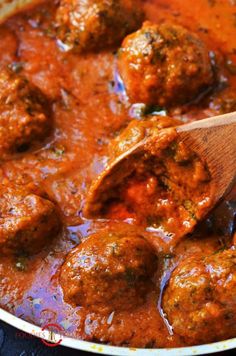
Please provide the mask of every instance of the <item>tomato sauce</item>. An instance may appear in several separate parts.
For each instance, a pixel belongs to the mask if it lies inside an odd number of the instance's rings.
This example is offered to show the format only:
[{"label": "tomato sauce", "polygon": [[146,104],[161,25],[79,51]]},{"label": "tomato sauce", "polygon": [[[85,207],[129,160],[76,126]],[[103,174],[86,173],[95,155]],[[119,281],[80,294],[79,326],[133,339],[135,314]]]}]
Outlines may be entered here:
[{"label": "tomato sauce", "polygon": [[[174,248],[169,242],[168,236],[161,235],[153,230],[146,231],[132,224],[132,219],[119,222],[112,220],[88,220],[83,217],[82,210],[88,188],[94,178],[101,170],[107,158],[107,145],[132,120],[132,111],[117,93],[114,81],[116,70],[116,54],[114,50],[105,50],[98,53],[76,54],[61,51],[51,31],[56,5],[54,1],[50,1],[10,18],[0,28],[0,67],[10,64],[16,67],[51,100],[54,119],[54,131],[44,144],[36,149],[16,155],[0,164],[0,182],[16,182],[20,184],[27,184],[32,181],[40,185],[60,208],[63,228],[58,236],[38,254],[31,256],[10,257],[0,256],[0,304],[2,308],[25,320],[41,326],[51,322],[61,325],[66,335],[80,339],[133,347],[166,347],[185,346],[184,340],[172,332],[161,307],[161,296],[169,272],[177,261],[191,255],[203,253],[209,254],[231,244],[234,226],[236,190],[232,191],[230,195],[195,231]],[[158,287],[148,295],[147,301],[132,312],[123,311],[101,315],[79,306],[73,307],[64,301],[58,277],[60,267],[69,251],[90,235],[103,230],[124,232],[132,230],[145,234],[164,258],[164,268],[161,278],[157,280]],[[182,25],[198,34],[212,52],[219,54],[221,70],[221,85],[202,101],[170,110],[167,114],[186,122],[219,114],[223,112],[236,110],[236,3],[232,0],[200,0],[193,2],[178,0],[144,0],[146,18],[154,22],[169,20]]]}]

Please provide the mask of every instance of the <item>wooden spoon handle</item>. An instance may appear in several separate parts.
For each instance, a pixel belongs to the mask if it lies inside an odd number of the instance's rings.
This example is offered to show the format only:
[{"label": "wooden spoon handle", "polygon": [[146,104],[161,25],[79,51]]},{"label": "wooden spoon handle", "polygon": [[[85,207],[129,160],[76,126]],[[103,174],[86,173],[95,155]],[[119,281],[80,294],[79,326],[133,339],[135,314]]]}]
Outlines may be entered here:
[{"label": "wooden spoon handle", "polygon": [[205,130],[211,127],[218,127],[232,125],[236,124],[236,112],[226,114],[208,118],[201,120],[196,121],[183,125],[179,126],[177,131],[179,132],[186,131],[191,131],[191,130],[200,128]]}]

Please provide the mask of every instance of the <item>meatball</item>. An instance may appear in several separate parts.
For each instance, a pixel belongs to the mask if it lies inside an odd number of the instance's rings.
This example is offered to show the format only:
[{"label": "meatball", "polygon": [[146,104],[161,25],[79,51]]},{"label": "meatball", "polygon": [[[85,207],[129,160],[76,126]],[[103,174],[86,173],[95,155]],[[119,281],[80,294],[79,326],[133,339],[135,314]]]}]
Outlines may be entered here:
[{"label": "meatball", "polygon": [[32,254],[37,252],[58,233],[60,224],[56,206],[37,188],[33,186],[23,186],[1,185],[0,190],[0,252],[4,254],[16,254],[27,253]]},{"label": "meatball", "polygon": [[118,235],[111,233],[102,233],[93,235],[77,247],[70,253],[61,269],[60,278],[65,300],[70,303],[90,308],[92,310],[98,311],[129,310],[141,304],[145,301],[145,297],[152,284],[151,280],[157,268],[157,258],[148,242],[142,236],[136,236]]},{"label": "meatball", "polygon": [[125,86],[127,94],[131,102],[140,102],[148,104],[156,104],[162,107],[175,105],[187,102],[193,99],[213,83],[213,72],[210,58],[207,50],[202,42],[198,37],[181,26],[165,23],[159,25],[145,22],[140,30],[126,37],[124,40],[118,56],[118,69]]},{"label": "meatball", "polygon": [[48,133],[50,129],[50,124],[49,115],[50,111],[47,101],[40,91],[28,82],[25,78],[10,71],[4,70],[0,72],[0,151],[1,157],[20,151],[26,150],[29,146],[31,144],[44,138]]},{"label": "meatball", "polygon": [[89,51],[103,48],[117,44],[123,39],[125,35],[137,29],[143,21],[143,13],[140,0],[82,0],[61,0],[60,5],[57,11],[56,20],[58,28],[58,38],[65,44],[67,49],[73,49],[77,51]]},{"label": "meatball", "polygon": [[108,159],[103,171],[96,176],[88,190],[83,211],[84,216],[88,218],[100,218],[120,220],[133,219],[135,223],[149,229],[157,229],[167,235],[169,243],[175,244],[185,235],[192,232],[197,223],[207,214],[212,207],[213,201],[213,187],[211,175],[205,162],[187,146],[181,139],[173,126],[179,125],[179,121],[168,117],[152,116],[147,120],[131,121],[127,127],[108,145]]},{"label": "meatball", "polygon": [[236,336],[236,250],[226,250],[207,257],[192,257],[182,261],[173,273],[164,295],[163,303],[163,307],[169,321],[172,325],[175,332],[184,338],[185,342],[192,345],[217,341],[229,338]]}]

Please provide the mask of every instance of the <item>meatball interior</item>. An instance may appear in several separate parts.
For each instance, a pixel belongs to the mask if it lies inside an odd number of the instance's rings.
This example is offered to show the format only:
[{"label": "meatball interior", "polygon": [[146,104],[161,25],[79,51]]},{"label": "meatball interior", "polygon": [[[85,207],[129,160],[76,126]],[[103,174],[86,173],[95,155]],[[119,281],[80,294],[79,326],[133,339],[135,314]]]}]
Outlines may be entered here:
[{"label": "meatball interior", "polygon": [[157,258],[148,242],[141,236],[125,236],[108,233],[100,233],[91,236],[77,247],[70,253],[61,269],[60,280],[64,295],[66,301],[75,305],[84,306],[96,311],[131,310],[144,303],[146,294],[152,286],[152,278],[157,268]]},{"label": "meatball interior", "polygon": [[26,186],[1,185],[0,190],[0,251],[4,254],[13,254],[17,255],[23,253],[27,253],[32,254],[37,252],[58,233],[60,225],[58,212],[56,206],[39,189],[31,185]]},{"label": "meatball interior", "polygon": [[190,257],[180,263],[173,273],[165,292],[163,302],[163,307],[169,321],[172,325],[175,333],[179,334],[184,338],[185,342],[192,345],[216,341],[234,337],[236,332],[236,250],[226,250],[207,257]]},{"label": "meatball interior", "polygon": [[127,36],[124,40],[118,56],[118,68],[125,85],[126,91],[131,102],[159,105],[162,107],[171,106],[188,102],[194,99],[213,84],[213,73],[210,56],[204,44],[198,36],[181,26],[169,23],[155,24],[148,22],[144,22],[142,28],[136,32]]},{"label": "meatball interior", "polygon": [[125,35],[137,29],[140,25],[143,19],[143,12],[140,0],[86,0],[61,0],[57,13],[56,18],[58,29],[58,38],[66,45],[68,49],[73,49],[76,51],[88,51],[101,49],[115,45],[121,41]]},{"label": "meatball interior", "polygon": [[28,82],[27,79],[22,76],[7,70],[2,70],[0,73],[0,153],[2,158],[10,154],[23,151],[30,147],[34,142],[42,140],[49,133],[51,124],[50,115],[50,110],[48,102],[39,89]]}]

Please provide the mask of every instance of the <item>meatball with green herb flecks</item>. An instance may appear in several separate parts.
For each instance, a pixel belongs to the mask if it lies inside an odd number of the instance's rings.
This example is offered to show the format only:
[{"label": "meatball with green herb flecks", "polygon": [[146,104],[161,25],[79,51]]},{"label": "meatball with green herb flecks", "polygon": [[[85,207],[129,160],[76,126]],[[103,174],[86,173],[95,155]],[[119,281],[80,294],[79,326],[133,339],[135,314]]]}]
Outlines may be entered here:
[{"label": "meatball with green herb flecks", "polygon": [[19,255],[23,253],[31,254],[39,252],[45,245],[53,239],[58,232],[60,227],[60,221],[56,206],[48,198],[43,192],[33,185],[23,186],[16,186],[3,184],[0,188],[0,254],[10,254]]},{"label": "meatball with green herb flecks", "polygon": [[236,336],[236,250],[224,250],[207,257],[190,257],[181,262],[177,268],[173,272],[165,292],[163,302],[163,308],[171,325],[175,333],[183,337],[186,343],[191,345],[212,342],[222,340]]},{"label": "meatball with green herb flecks", "polygon": [[185,103],[197,98],[197,96],[206,90],[213,84],[214,78],[210,56],[204,44],[196,34],[190,32],[181,26],[168,23],[156,24],[146,21],[141,29],[125,38],[118,55],[118,69],[125,86],[127,94],[131,102],[151,104],[156,104],[162,107]]},{"label": "meatball with green herb flecks", "polygon": [[51,128],[50,109],[49,104],[40,90],[28,82],[26,78],[9,70],[2,70],[0,73],[0,152],[1,158],[15,153],[24,151],[30,147],[35,143],[44,139],[48,134]]},{"label": "meatball with green herb flecks", "polygon": [[152,286],[152,278],[157,268],[157,258],[150,245],[143,237],[135,235],[131,236],[106,233],[99,233],[90,237],[73,250],[67,257],[61,269],[60,278],[61,285],[64,293],[64,297],[67,302],[72,304],[86,307],[96,311],[130,310],[144,303],[146,295]]},{"label": "meatball with green herb flecks", "polygon": [[140,0],[136,1],[132,0],[85,0],[81,1],[77,0],[61,0],[56,16],[56,22],[57,26],[58,38],[62,43],[64,49],[68,50],[72,49],[78,52],[96,50],[112,46],[120,43],[121,40],[129,33],[137,29],[143,21],[143,12]]}]

